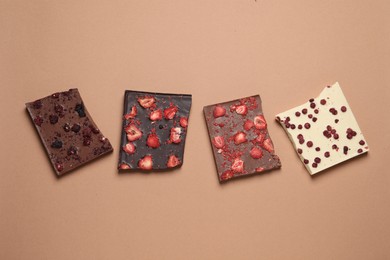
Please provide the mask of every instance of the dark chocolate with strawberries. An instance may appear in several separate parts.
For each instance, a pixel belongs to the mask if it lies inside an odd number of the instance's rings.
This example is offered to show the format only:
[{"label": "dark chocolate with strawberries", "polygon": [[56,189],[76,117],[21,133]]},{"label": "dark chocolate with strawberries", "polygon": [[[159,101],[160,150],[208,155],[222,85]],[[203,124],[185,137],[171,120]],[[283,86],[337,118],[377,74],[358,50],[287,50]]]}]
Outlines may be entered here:
[{"label": "dark chocolate with strawberries", "polygon": [[204,112],[219,179],[220,183],[233,178],[256,174],[281,167],[280,159],[275,153],[273,143],[267,129],[267,123],[263,114],[260,95],[253,96],[208,106],[204,107]]},{"label": "dark chocolate with strawberries", "polygon": [[118,170],[140,170],[144,171],[157,170],[165,170],[179,167],[183,164],[185,143],[188,126],[188,121],[192,100],[192,96],[187,94],[171,94],[131,91],[125,91],[123,121],[122,125],[121,146],[119,157]]},{"label": "dark chocolate with strawberries", "polygon": [[71,89],[68,91],[55,93],[44,98],[26,104],[27,110],[34,124],[40,138],[45,148],[51,163],[57,175],[62,175],[113,150],[109,141],[101,132],[92,119],[85,106],[77,89]]}]

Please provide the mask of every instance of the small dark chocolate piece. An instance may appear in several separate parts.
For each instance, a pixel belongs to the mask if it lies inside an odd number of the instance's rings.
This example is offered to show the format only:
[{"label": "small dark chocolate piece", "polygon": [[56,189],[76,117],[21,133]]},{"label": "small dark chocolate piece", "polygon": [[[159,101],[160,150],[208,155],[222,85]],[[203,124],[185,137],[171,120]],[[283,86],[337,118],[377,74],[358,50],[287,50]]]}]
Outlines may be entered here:
[{"label": "small dark chocolate piece", "polygon": [[126,91],[124,101],[124,110],[121,140],[121,147],[118,166],[118,170],[165,170],[171,168],[179,167],[183,164],[185,143],[188,126],[188,121],[192,100],[192,95],[176,94],[168,94],[133,91]]},{"label": "small dark chocolate piece", "polygon": [[[71,89],[68,91],[55,93],[51,95],[33,102],[26,103],[26,107],[31,117],[50,160],[57,175],[62,175],[92,160],[113,151],[110,141],[99,132],[93,129],[98,129],[85,107],[77,89]],[[84,135],[89,132],[91,134]]]}]

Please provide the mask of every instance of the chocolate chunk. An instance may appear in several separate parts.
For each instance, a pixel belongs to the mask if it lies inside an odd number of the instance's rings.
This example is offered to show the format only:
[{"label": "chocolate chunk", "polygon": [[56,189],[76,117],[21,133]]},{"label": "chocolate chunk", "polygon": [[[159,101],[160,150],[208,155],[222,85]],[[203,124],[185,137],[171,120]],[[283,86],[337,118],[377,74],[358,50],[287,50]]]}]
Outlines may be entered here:
[{"label": "chocolate chunk", "polygon": [[192,100],[192,95],[176,94],[168,94],[133,91],[125,91],[124,105],[123,126],[121,140],[121,149],[119,157],[118,170],[164,170],[169,168],[180,167],[184,159],[184,150],[186,137],[188,126],[188,121]]},{"label": "chocolate chunk", "polygon": [[204,114],[214,155],[219,181],[223,182],[232,178],[249,175],[256,174],[281,167],[280,158],[275,154],[273,144],[267,129],[267,124],[262,111],[260,95],[249,97],[204,107]]},{"label": "chocolate chunk", "polygon": [[[55,93],[49,96],[30,103],[26,103],[26,107],[32,119],[50,160],[57,175],[62,175],[73,170],[78,167],[113,150],[111,145],[107,139],[99,132],[90,131],[93,129],[98,129],[85,107],[77,89],[71,89],[68,91]],[[86,129],[93,133],[86,138],[80,132]]]}]

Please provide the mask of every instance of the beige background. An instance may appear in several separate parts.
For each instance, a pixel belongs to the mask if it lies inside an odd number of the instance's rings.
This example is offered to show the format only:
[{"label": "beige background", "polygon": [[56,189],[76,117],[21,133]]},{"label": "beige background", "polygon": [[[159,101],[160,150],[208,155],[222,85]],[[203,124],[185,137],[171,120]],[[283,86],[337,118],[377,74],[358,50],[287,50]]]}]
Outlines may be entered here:
[{"label": "beige background", "polygon": [[[390,2],[366,0],[293,1],[289,0],[183,1],[14,1],[0,0],[0,53],[1,159],[0,200],[0,259],[390,259],[390,211],[389,207],[390,181],[388,162],[390,125],[388,120],[390,71]],[[184,165],[180,170],[167,174],[117,174],[116,167],[118,155],[123,95],[125,89],[152,91],[193,93],[193,101]],[[335,81],[339,81],[370,145],[370,153],[312,178],[304,169],[286,135],[273,119],[275,114],[302,103]],[[202,106],[254,94],[261,94],[270,132],[283,165],[280,171],[219,185],[202,112]],[[24,103],[72,87],[78,87],[95,121],[116,148],[114,153],[60,179],[55,177],[24,108]]]}]

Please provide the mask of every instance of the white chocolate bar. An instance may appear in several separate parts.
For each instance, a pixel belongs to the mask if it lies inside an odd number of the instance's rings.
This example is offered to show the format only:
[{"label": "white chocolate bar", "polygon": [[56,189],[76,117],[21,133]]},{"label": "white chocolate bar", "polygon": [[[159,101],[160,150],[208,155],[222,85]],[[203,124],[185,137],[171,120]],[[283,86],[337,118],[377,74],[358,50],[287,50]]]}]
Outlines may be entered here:
[{"label": "white chocolate bar", "polygon": [[361,131],[349,105],[338,83],[336,83],[331,86],[326,87],[317,98],[311,99],[306,103],[279,114],[276,117],[285,130],[294,146],[301,160],[311,175],[313,175],[328,168],[369,151],[368,145]]}]

